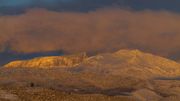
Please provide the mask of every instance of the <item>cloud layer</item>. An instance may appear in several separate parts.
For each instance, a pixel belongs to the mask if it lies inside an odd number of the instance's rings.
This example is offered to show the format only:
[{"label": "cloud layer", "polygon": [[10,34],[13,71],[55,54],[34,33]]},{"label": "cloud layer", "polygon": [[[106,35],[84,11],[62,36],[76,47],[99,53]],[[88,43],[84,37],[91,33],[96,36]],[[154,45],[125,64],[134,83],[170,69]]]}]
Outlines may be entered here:
[{"label": "cloud layer", "polygon": [[87,13],[71,12],[55,12],[42,9],[36,9],[30,10],[24,14],[12,16],[0,16],[0,50],[3,51],[11,50],[13,51],[26,53],[41,52],[60,50],[73,53],[80,52],[84,51],[92,53],[97,52],[101,52],[114,51],[123,48],[136,48],[145,51],[168,57],[179,58],[180,48],[180,16],[179,14],[162,11],[136,11],[116,9],[99,9],[99,10]]}]

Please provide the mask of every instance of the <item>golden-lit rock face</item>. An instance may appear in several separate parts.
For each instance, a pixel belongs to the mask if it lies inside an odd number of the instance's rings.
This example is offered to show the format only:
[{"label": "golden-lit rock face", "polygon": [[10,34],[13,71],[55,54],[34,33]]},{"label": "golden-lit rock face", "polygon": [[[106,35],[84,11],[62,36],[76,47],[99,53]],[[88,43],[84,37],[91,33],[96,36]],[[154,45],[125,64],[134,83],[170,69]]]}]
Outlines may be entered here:
[{"label": "golden-lit rock face", "polygon": [[86,53],[84,53],[80,54],[67,56],[57,56],[41,57],[35,58],[31,60],[27,60],[17,61],[11,62],[8,64],[3,67],[16,68],[21,67],[36,68],[46,68],[61,67],[73,67],[78,65],[83,61],[84,61],[85,58],[87,58]]},{"label": "golden-lit rock face", "polygon": [[138,50],[120,50],[114,53],[108,53],[100,54],[95,56],[87,57],[86,54],[75,55],[67,56],[61,56],[45,57],[41,57],[30,60],[12,62],[4,66],[7,67],[19,67],[42,68],[63,67],[83,67],[83,69],[88,71],[91,70],[101,73],[104,72],[110,73],[113,75],[123,75],[135,76],[145,78],[152,76],[164,76],[169,77],[176,76],[180,76],[180,64],[174,61],[161,57],[153,55],[148,53],[144,53]]}]

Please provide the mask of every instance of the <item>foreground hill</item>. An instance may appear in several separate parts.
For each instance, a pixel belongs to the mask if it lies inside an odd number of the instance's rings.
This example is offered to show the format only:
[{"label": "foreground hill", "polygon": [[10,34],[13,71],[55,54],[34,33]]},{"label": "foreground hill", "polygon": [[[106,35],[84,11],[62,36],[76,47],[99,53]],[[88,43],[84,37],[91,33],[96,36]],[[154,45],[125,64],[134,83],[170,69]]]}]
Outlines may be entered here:
[{"label": "foreground hill", "polygon": [[[68,98],[74,97],[72,100],[77,101],[84,101],[82,96],[86,96],[92,97],[86,100],[89,101],[152,101],[179,101],[180,95],[180,83],[179,79],[180,75],[180,64],[168,59],[139,51],[140,50],[122,50],[112,53],[108,53],[100,54],[93,56],[89,57],[84,54],[80,55],[65,56],[49,57],[41,57],[30,60],[20,61],[16,62],[12,62],[6,65],[0,69],[0,87],[5,88],[11,89],[15,89],[16,95],[21,99],[27,98],[25,101],[29,101],[30,97],[35,98],[35,95],[28,96],[28,94],[32,94],[43,91],[42,88],[48,93],[57,95],[55,101],[59,101],[58,94],[62,95],[61,92],[65,92],[65,96],[69,96],[63,100],[72,101]],[[53,96],[46,94],[51,99],[55,98]],[[43,95],[39,97],[43,99]],[[24,92],[21,94],[18,92]],[[14,88],[19,88],[18,90]],[[22,97],[22,95],[27,97]]]}]

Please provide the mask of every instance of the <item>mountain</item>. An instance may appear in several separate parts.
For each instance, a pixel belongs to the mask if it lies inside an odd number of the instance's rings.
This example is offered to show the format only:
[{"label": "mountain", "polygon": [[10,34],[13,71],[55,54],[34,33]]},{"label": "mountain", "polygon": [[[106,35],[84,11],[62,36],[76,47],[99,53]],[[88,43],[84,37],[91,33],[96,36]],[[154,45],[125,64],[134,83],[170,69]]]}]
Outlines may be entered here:
[{"label": "mountain", "polygon": [[85,53],[76,55],[64,56],[43,57],[40,57],[29,60],[15,61],[8,64],[3,67],[14,68],[20,67],[39,68],[43,68],[64,67],[74,67],[74,69],[77,69],[87,71],[95,71],[100,74],[103,73],[109,73],[112,75],[119,75],[126,76],[124,75],[139,77],[137,78],[157,77],[162,77],[160,76],[166,77],[170,77],[179,76],[180,74],[180,64],[168,59],[139,51],[140,50],[127,50],[123,49],[125,50],[120,50],[116,52],[112,53],[107,53],[99,54],[94,56],[88,57]]}]

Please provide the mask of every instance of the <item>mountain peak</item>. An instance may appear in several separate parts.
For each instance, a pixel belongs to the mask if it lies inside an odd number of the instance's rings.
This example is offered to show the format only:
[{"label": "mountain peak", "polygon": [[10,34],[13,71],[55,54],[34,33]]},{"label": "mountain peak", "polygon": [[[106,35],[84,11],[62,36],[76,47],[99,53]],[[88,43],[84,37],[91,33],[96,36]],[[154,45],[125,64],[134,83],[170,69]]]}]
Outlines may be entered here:
[{"label": "mountain peak", "polygon": [[143,52],[137,49],[133,50],[121,49],[123,50],[120,50],[114,53],[116,55],[122,55],[135,56],[139,56],[144,54],[148,54],[147,53],[143,53]]},{"label": "mountain peak", "polygon": [[122,49],[116,52],[117,53],[130,53],[135,54],[144,53],[139,50],[137,49],[132,50],[126,49]]},{"label": "mountain peak", "polygon": [[[137,64],[138,63],[142,60],[144,60],[151,57],[152,56],[152,54],[142,52],[142,51],[135,49],[137,50],[132,50],[122,49],[124,50],[120,50],[114,53],[113,52],[113,56],[114,56],[121,59],[122,60],[123,60],[129,63],[133,63]],[[156,58],[154,57],[152,57],[152,58]]]}]

